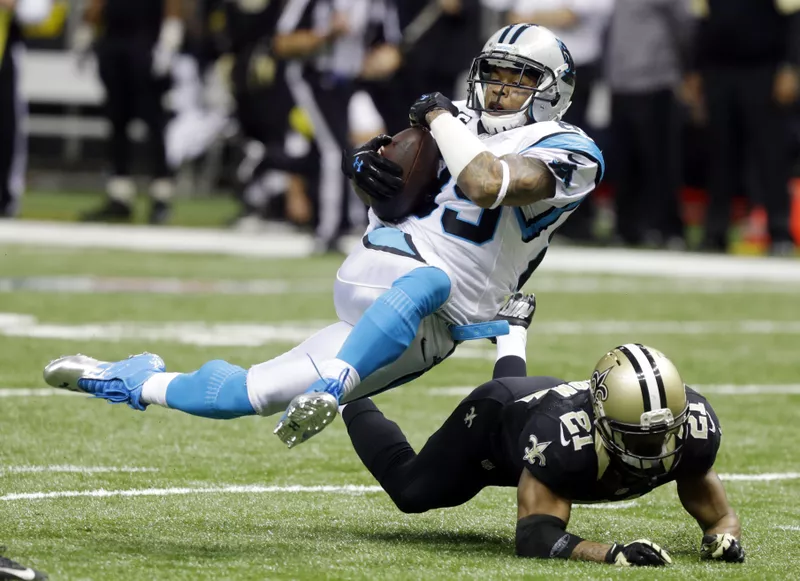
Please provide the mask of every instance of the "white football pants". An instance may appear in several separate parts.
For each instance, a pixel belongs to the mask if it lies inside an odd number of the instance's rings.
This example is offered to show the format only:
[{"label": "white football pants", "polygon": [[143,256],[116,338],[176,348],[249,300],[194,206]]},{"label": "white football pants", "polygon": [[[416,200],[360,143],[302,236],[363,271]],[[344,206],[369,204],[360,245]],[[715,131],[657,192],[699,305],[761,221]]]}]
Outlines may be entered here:
[{"label": "white football pants", "polygon": [[[255,365],[249,369],[247,377],[248,396],[251,404],[258,414],[266,416],[284,411],[294,397],[306,391],[319,377],[312,361],[317,365],[336,356],[354,326],[368,307],[399,278],[420,267],[433,266],[418,259],[368,247],[361,243],[348,257],[338,271],[334,287],[334,304],[340,321],[318,332],[290,351],[269,361]],[[342,399],[344,403],[386,390],[414,379],[449,356],[455,348],[447,322],[438,313],[423,319],[414,340],[398,360],[380,369],[362,381],[354,390]],[[433,252],[415,239],[413,244],[429,258]]]}]

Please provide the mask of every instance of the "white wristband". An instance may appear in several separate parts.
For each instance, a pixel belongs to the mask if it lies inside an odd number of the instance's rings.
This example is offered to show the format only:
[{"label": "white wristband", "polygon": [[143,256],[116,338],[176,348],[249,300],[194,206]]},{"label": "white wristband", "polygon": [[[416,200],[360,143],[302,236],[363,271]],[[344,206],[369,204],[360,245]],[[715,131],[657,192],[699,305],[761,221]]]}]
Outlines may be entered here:
[{"label": "white wristband", "polygon": [[430,129],[450,173],[453,178],[457,179],[466,166],[478,155],[489,150],[460,120],[450,114],[441,114],[430,123]]},{"label": "white wristband", "polygon": [[495,201],[489,209],[494,209],[500,206],[506,196],[507,192],[510,182],[510,170],[507,162],[503,160],[499,160],[503,171],[501,188],[498,193]]}]

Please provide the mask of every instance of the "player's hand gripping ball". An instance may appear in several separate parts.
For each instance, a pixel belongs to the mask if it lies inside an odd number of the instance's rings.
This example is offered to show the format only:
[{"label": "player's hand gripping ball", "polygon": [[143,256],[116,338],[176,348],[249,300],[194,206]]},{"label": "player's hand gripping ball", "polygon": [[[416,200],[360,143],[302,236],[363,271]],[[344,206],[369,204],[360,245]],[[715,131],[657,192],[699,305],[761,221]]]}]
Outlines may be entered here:
[{"label": "player's hand gripping ball", "polygon": [[412,127],[417,126],[429,129],[429,125],[426,119],[427,114],[435,110],[440,109],[450,112],[454,116],[458,116],[458,110],[453,104],[451,100],[438,92],[423,95],[412,105],[409,114],[409,121]]},{"label": "player's hand gripping ball", "polygon": [[344,151],[342,159],[342,172],[353,181],[354,185],[374,200],[389,200],[401,193],[404,185],[403,176],[403,168],[380,154],[379,150],[393,141],[389,135],[378,135],[366,143],[353,149]]}]

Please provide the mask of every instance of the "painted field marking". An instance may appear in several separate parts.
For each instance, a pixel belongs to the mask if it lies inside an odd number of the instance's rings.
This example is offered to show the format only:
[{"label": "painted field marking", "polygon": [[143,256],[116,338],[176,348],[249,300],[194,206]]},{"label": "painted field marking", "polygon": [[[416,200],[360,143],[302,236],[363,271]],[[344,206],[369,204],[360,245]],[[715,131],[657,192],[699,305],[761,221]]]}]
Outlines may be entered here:
[{"label": "painted field marking", "polygon": [[0,496],[0,501],[37,500],[84,497],[97,498],[155,496],[159,497],[181,495],[204,494],[253,494],[276,493],[322,493],[360,495],[382,491],[381,487],[377,486],[350,485],[338,486],[305,486],[299,485],[285,486],[238,485],[238,486],[202,487],[182,487],[112,490],[101,489],[26,493],[14,493]]},{"label": "painted field marking", "polygon": [[[800,384],[752,385],[716,384],[698,384],[689,386],[701,393],[713,394],[736,395],[784,394],[800,394]],[[477,386],[454,386],[434,388],[427,390],[427,394],[435,396],[465,396],[471,393]]]},{"label": "painted field marking", "polygon": [[791,473],[773,473],[751,474],[721,474],[719,475],[722,480],[733,481],[755,482],[791,480],[800,479],[800,473],[789,472]]},{"label": "painted field marking", "polygon": [[[237,486],[203,487],[190,488],[182,487],[112,490],[105,489],[17,493],[0,496],[0,501],[43,500],[84,497],[89,498],[128,497],[154,496],[159,497],[181,495],[206,494],[258,494],[281,493],[324,493],[358,495],[381,492],[381,486],[350,485],[332,486],[328,485],[318,486],[307,486],[299,485],[283,486],[239,485]],[[722,480],[753,482],[758,482],[796,479],[800,478],[800,473],[770,473],[766,474],[720,474]],[[624,502],[578,505],[586,508],[605,509],[620,509],[632,507],[636,504],[636,500]]]},{"label": "painted field marking", "polygon": [[89,474],[112,473],[151,473],[160,471],[156,468],[137,467],[93,466],[63,465],[22,465],[18,466],[8,466],[0,467],[0,476],[7,474],[71,473]]},{"label": "painted field marking", "polygon": [[[237,280],[231,279],[206,280],[156,277],[105,277],[88,276],[42,276],[0,277],[0,292],[29,292],[82,294],[105,293],[173,294],[188,295],[242,295],[265,296],[300,294],[330,294],[334,278],[311,280],[264,279]],[[784,283],[744,283],[735,281],[679,279],[644,280],[639,278],[565,277],[551,274],[526,285],[525,292],[572,294],[700,294],[708,295],[737,294],[796,294],[800,288],[800,284]]]},{"label": "painted field marking", "polygon": [[[244,346],[255,347],[271,344],[297,344],[332,322],[318,321],[286,321],[272,324],[184,322],[108,322],[80,324],[54,324],[40,322],[34,315],[0,312],[0,336],[77,341],[116,341],[131,340],[160,341],[199,346]],[[537,332],[548,335],[586,335],[633,334],[682,336],[691,335],[800,335],[800,321],[744,320],[740,321],[581,321],[554,321],[537,324]],[[461,358],[482,358],[493,359],[495,352],[488,346],[475,345],[461,346],[453,356]]]},{"label": "painted field marking", "polygon": [[[759,395],[763,394],[792,395],[800,394],[800,384],[778,384],[768,385],[748,384],[744,385],[728,384],[696,384],[691,386],[701,393],[727,395]],[[6,387],[0,389],[0,398],[10,398],[17,397],[22,398],[64,396],[81,396],[86,394],[60,389],[50,388],[20,388]],[[428,395],[437,396],[466,396],[479,386],[451,386],[430,388],[425,391]]]},{"label": "painted field marking", "polygon": [[78,393],[61,389],[49,388],[0,388],[0,398],[19,397],[44,397],[61,396],[82,395]]},{"label": "painted field marking", "polygon": [[[131,251],[274,257],[298,257],[312,255],[314,247],[313,236],[291,232],[253,234],[227,231],[220,229],[162,227],[24,221],[10,221],[0,229],[0,244],[18,245],[117,249]],[[554,244],[537,272],[557,272],[579,274],[642,276],[662,278],[686,278],[767,282],[800,282],[800,261],[766,257],[752,257],[608,248],[572,248]],[[342,248],[346,253],[360,243],[360,236],[347,236],[342,241]]]}]

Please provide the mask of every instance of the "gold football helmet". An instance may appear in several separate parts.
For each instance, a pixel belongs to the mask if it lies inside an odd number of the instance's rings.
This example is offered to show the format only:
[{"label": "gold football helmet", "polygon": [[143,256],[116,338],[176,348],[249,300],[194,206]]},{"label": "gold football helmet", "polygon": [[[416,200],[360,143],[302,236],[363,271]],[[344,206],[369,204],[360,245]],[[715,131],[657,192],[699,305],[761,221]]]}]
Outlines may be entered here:
[{"label": "gold football helmet", "polygon": [[622,462],[625,468],[639,474],[651,474],[670,470],[677,461],[684,441],[688,411],[688,405],[685,386],[674,364],[659,351],[640,344],[625,344],[607,353],[596,365],[591,378],[591,397],[595,415],[595,423],[603,443],[610,454]]}]

